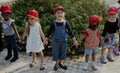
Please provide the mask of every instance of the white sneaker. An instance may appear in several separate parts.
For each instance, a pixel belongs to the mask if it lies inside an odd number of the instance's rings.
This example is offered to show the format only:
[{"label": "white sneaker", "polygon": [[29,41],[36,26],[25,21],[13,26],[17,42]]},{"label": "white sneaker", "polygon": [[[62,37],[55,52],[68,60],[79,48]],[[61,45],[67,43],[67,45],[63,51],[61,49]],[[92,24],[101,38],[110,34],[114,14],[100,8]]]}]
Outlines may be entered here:
[{"label": "white sneaker", "polygon": [[97,66],[96,62],[92,62],[92,66],[94,70],[97,70],[98,69]]},{"label": "white sneaker", "polygon": [[106,64],[108,61],[106,57],[104,56],[102,56],[101,55],[100,60],[103,64]]},{"label": "white sneaker", "polygon": [[109,61],[114,62],[114,58],[112,54],[109,54],[107,58],[108,58]]},{"label": "white sneaker", "polygon": [[89,64],[90,63],[86,62],[83,68],[85,71],[88,69]]}]

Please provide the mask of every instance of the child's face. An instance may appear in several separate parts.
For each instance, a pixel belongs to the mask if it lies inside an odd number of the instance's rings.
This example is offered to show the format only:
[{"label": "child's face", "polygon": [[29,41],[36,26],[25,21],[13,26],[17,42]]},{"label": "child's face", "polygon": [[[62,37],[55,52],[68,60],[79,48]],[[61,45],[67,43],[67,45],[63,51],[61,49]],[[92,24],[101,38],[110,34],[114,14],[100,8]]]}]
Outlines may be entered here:
[{"label": "child's face", "polygon": [[89,25],[89,28],[93,30],[96,30],[98,28],[98,24],[96,25]]},{"label": "child's face", "polygon": [[114,21],[117,17],[117,14],[111,14],[113,13],[109,14],[109,19]]},{"label": "child's face", "polygon": [[55,14],[55,16],[57,20],[61,20],[65,18],[65,12],[61,10],[58,10]]},{"label": "child's face", "polygon": [[36,20],[35,18],[29,17],[28,18],[28,22],[31,24],[35,24]]},{"label": "child's face", "polygon": [[4,12],[6,13],[2,13],[2,17],[6,20],[8,20],[10,17],[10,13],[8,12]]}]

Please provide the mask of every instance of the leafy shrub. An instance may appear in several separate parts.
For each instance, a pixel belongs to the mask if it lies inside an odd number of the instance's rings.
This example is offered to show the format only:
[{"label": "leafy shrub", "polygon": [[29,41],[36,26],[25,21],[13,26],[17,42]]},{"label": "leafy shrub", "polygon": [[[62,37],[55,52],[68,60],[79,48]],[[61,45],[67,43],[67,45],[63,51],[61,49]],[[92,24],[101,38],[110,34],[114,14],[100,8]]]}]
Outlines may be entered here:
[{"label": "leafy shrub", "polygon": [[[103,2],[103,4],[99,4],[98,0],[17,0],[13,2],[12,5],[13,12],[12,17],[13,18],[16,20],[17,27],[19,31],[20,34],[22,34],[24,30],[25,25],[25,21],[24,20],[28,11],[31,9],[35,9],[39,12],[40,16],[40,22],[42,26],[44,33],[46,33],[47,29],[48,29],[51,22],[55,19],[54,16],[53,12],[53,8],[58,5],[63,5],[61,6],[65,7],[66,13],[66,19],[69,21],[74,32],[76,37],[79,38],[83,31],[87,28],[88,24],[88,19],[89,15],[96,14],[97,14],[104,17],[106,16],[106,6],[105,6]],[[72,41],[70,37],[68,37],[68,40],[70,44]],[[100,26],[100,30],[102,30],[103,26],[101,25]],[[80,48],[79,49],[83,48],[83,43],[82,43]],[[102,24],[104,23],[100,23]],[[69,52],[69,49],[68,50]]]}]

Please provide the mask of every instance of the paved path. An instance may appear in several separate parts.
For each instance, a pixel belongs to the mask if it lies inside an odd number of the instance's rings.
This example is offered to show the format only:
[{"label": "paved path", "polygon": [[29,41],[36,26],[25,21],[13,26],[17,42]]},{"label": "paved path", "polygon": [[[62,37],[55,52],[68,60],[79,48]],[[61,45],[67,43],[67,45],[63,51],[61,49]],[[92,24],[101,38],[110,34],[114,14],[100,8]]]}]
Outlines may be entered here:
[{"label": "paved path", "polygon": [[6,50],[4,50],[4,51],[0,53],[0,73],[120,73],[120,69],[119,71],[120,65],[120,56],[115,56],[116,60],[115,62],[106,64],[106,65],[101,64],[99,60],[99,55],[98,53],[97,61],[99,70],[95,71],[91,69],[93,68],[89,68],[89,69],[90,70],[86,71],[83,70],[84,62],[83,63],[84,59],[82,56],[80,59],[73,59],[67,58],[66,63],[68,66],[68,70],[64,71],[66,70],[59,69],[59,70],[55,72],[56,71],[53,71],[54,62],[53,62],[51,57],[47,57],[46,55],[45,60],[46,66],[46,70],[42,71],[40,71],[39,66],[40,68],[39,64],[40,66],[39,61],[38,57],[37,59],[37,63],[35,67],[34,68],[30,68],[29,65],[30,61],[31,63],[31,58],[28,54],[24,53],[20,53],[20,59],[13,63],[8,62],[10,61],[5,61],[4,58],[6,55]]}]

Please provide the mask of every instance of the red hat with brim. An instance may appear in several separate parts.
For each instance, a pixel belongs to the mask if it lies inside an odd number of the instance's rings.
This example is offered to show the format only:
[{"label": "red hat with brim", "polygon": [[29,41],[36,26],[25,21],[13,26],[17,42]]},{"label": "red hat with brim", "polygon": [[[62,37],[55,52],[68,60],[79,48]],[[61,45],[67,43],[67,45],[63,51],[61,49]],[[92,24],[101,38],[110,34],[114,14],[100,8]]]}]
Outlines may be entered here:
[{"label": "red hat with brim", "polygon": [[39,17],[39,13],[35,10],[30,10],[27,15],[28,17],[37,18]]},{"label": "red hat with brim", "polygon": [[55,13],[59,10],[61,10],[65,12],[65,11],[64,7],[60,6],[56,6],[54,9],[54,13]]},{"label": "red hat with brim", "polygon": [[108,14],[117,14],[118,13],[118,9],[116,7],[112,6],[113,7],[108,8]]},{"label": "red hat with brim", "polygon": [[103,18],[97,15],[93,15],[89,17],[89,24],[92,25],[96,25],[103,20]]},{"label": "red hat with brim", "polygon": [[11,14],[11,9],[9,5],[7,4],[3,4],[0,9],[1,11],[1,12],[5,13],[6,12],[10,12]]}]

